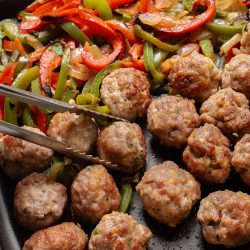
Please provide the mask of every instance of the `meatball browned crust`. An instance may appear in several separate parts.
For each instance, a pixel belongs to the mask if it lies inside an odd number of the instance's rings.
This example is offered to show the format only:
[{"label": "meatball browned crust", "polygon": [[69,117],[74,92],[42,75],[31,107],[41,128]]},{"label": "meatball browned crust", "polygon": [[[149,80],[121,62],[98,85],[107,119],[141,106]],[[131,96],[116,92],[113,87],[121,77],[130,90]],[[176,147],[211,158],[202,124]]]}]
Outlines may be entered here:
[{"label": "meatball browned crust", "polygon": [[218,128],[211,124],[205,124],[203,127],[195,129],[191,134],[188,140],[188,145],[184,151],[183,155],[183,159],[189,171],[198,179],[208,184],[217,184],[224,183],[228,177],[230,173],[231,161],[231,153],[229,148],[230,144],[229,140],[222,134]]},{"label": "meatball browned crust", "polygon": [[111,74],[104,78],[102,84],[100,92],[101,92],[101,98],[104,104],[110,108],[111,114],[128,120],[132,122],[136,120],[137,117],[144,117],[151,100],[150,89],[150,83],[145,72],[132,68],[121,68],[111,73]]},{"label": "meatball browned crust", "polygon": [[52,225],[58,221],[63,214],[67,201],[67,195],[66,188],[62,184],[54,182],[48,177],[42,174],[38,173],[33,173],[26,177],[18,183],[15,190],[14,201],[14,205],[15,215],[18,222],[24,227],[30,230],[35,230],[45,228]]},{"label": "meatball browned crust", "polygon": [[64,143],[69,147],[86,153],[90,152],[93,146],[96,141],[98,134],[98,128],[95,122],[91,118],[81,115],[77,115],[73,113],[66,112],[64,113],[58,113],[53,117],[51,121],[47,132],[48,136],[53,138]]},{"label": "meatball browned crust", "polygon": [[[5,135],[0,138],[0,163],[3,170],[10,178],[14,179],[19,180],[25,177],[31,173],[37,171],[39,172],[44,170],[45,168],[49,166],[51,159],[53,155],[53,151],[35,144],[17,138],[7,135]],[[24,126],[25,129],[44,135],[39,129],[30,127]]]},{"label": "meatball browned crust", "polygon": [[236,91],[240,92],[246,95],[249,100],[250,98],[250,53],[249,55],[245,54],[239,54],[232,58],[230,62],[225,66],[222,76],[222,88],[230,87]]},{"label": "meatball browned crust", "polygon": [[79,219],[85,222],[92,224],[96,224],[102,217],[104,215],[118,209],[120,204],[121,197],[116,185],[112,177],[102,165],[93,165],[87,167],[78,173],[72,185],[71,190],[71,194],[72,206]]},{"label": "meatball browned crust", "polygon": [[208,123],[213,124],[219,128],[224,134],[230,136],[234,133],[244,134],[244,133],[248,128],[250,124],[250,117],[249,104],[248,100],[245,95],[242,94],[235,91],[230,88],[226,88],[219,91],[215,94],[211,96],[208,100],[203,103],[200,110],[201,114],[200,118],[202,123]]},{"label": "meatball browned crust", "polygon": [[144,175],[142,179],[137,186],[136,189],[147,212],[153,217],[161,223],[167,224],[171,227],[176,227],[176,225],[182,222],[189,214],[193,206],[201,197],[200,185],[190,173],[178,167],[174,162],[167,161],[162,164],[157,165],[149,169]]},{"label": "meatball browned crust", "polygon": [[147,123],[148,121],[147,129],[155,136],[159,139],[161,144],[169,147],[178,148],[185,146],[188,137],[195,127],[199,127],[200,123],[199,115],[197,114],[195,106],[193,100],[184,99],[179,96],[170,96],[169,95],[153,100],[149,107],[147,114]]},{"label": "meatball browned crust", "polygon": [[240,52],[245,54],[249,54],[250,56],[250,24],[248,24],[247,29],[247,31],[243,33],[243,34],[240,44],[241,42]]},{"label": "meatball browned crust", "polygon": [[172,94],[180,94],[181,96],[189,98],[201,103],[209,97],[218,91],[221,74],[220,70],[217,68],[211,59],[198,53],[199,52],[195,51],[189,55],[185,57],[180,57],[177,61],[173,66],[169,75],[169,88],[170,86],[169,93]]},{"label": "meatball browned crust", "polygon": [[232,161],[231,161],[234,168],[239,174],[242,179],[246,184],[250,186],[250,134],[247,134],[235,145],[233,154]]},{"label": "meatball browned crust", "polygon": [[233,247],[237,246],[242,245],[250,241],[250,197],[248,194],[241,192],[234,192],[227,190],[223,191],[218,191],[210,194],[205,198],[201,202],[197,216],[199,221],[201,225],[203,234],[207,242],[218,245],[223,245],[227,247]]},{"label": "meatball browned crust", "polygon": [[72,222],[66,222],[61,224],[54,226],[38,231],[31,236],[24,244],[22,250],[84,250],[86,246],[87,236],[83,230]]},{"label": "meatball browned crust", "polygon": [[99,135],[97,142],[97,150],[100,158],[118,164],[121,171],[128,172],[135,172],[141,168],[142,168],[146,160],[146,145],[144,137],[140,126],[135,123],[120,122],[116,122],[103,129]]},{"label": "meatball browned crust", "polygon": [[133,250],[145,250],[152,236],[151,231],[145,226],[140,224],[131,216],[127,214],[117,212],[113,212],[104,216],[94,230],[91,235],[89,243],[89,250]]}]

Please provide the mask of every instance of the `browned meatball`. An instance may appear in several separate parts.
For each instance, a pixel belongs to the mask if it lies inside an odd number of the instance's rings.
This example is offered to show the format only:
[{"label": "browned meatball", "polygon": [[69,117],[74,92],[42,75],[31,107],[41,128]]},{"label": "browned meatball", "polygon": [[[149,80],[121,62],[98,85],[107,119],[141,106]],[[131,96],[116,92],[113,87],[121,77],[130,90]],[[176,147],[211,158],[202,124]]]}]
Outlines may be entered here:
[{"label": "browned meatball", "polygon": [[202,123],[208,123],[213,124],[219,128],[226,135],[230,136],[234,133],[244,134],[244,133],[248,128],[250,124],[250,113],[248,103],[249,105],[248,99],[243,94],[236,92],[230,88],[226,88],[219,91],[215,94],[211,96],[208,100],[203,103],[200,110],[201,114],[200,118]]},{"label": "browned meatball", "polygon": [[[14,137],[7,135],[5,135],[0,138],[0,163],[3,170],[10,178],[18,180],[23,178],[35,171],[39,172],[44,170],[45,168],[49,166],[51,159],[53,155],[53,151],[51,150],[37,145]],[[24,126],[25,129],[44,135],[39,129]]]},{"label": "browned meatball", "polygon": [[190,173],[178,167],[174,162],[167,161],[162,164],[154,166],[147,171],[140,182],[137,186],[136,189],[147,212],[153,217],[161,223],[167,224],[171,227],[176,227],[176,225],[182,222],[189,214],[193,206],[201,197],[200,185]]},{"label": "browned meatball", "polygon": [[230,62],[226,65],[222,75],[222,86],[223,88],[230,87],[236,91],[240,92],[244,94],[250,99],[250,53],[249,55],[245,54],[239,54],[232,58]]},{"label": "browned meatball", "polygon": [[67,146],[80,151],[88,153],[90,152],[93,146],[96,141],[98,134],[98,128],[96,124],[93,120],[88,117],[84,117],[83,115],[77,115],[73,113],[66,112],[64,113],[57,113],[52,119],[47,132],[48,136],[53,138],[66,144]]},{"label": "browned meatball", "polygon": [[247,31],[243,33],[243,36],[240,43],[241,43],[240,52],[245,54],[249,54],[250,56],[250,24],[248,24],[247,29]]},{"label": "browned meatball", "polygon": [[87,236],[81,228],[71,222],[66,222],[61,224],[38,231],[31,236],[25,243],[22,250],[84,250],[86,246]]},{"label": "browned meatball", "polygon": [[205,124],[203,127],[195,129],[191,134],[188,140],[188,145],[184,151],[183,155],[183,159],[189,171],[198,179],[208,184],[217,184],[224,183],[228,177],[230,173],[231,161],[231,153],[229,148],[230,144],[229,140],[222,134],[218,128],[211,124]]},{"label": "browned meatball", "polygon": [[112,177],[102,165],[93,165],[86,168],[79,172],[72,185],[71,190],[71,194],[72,206],[78,217],[83,221],[92,224],[96,224],[102,217],[104,215],[118,209],[120,204],[120,194],[114,181]]},{"label": "browned meatball", "polygon": [[210,96],[217,92],[219,87],[220,77],[221,79],[221,73],[210,58],[207,57],[200,54],[196,51],[185,57],[180,57],[177,61],[173,66],[170,73],[169,78],[170,81],[169,84],[170,89],[169,90],[170,94],[179,94],[185,97],[193,99],[200,103],[204,101]]},{"label": "browned meatball", "polygon": [[133,68],[122,68],[113,72],[109,75],[103,79],[102,85],[100,90],[103,103],[109,107],[112,115],[114,115],[128,120],[133,122],[138,117],[143,117],[146,113],[146,112],[151,100],[150,89],[150,84],[146,74],[142,71],[137,70]]},{"label": "browned meatball", "polygon": [[231,161],[234,168],[239,174],[242,179],[246,184],[250,186],[250,134],[246,134],[235,146],[233,154],[232,161]]},{"label": "browned meatball", "polygon": [[210,194],[205,198],[201,202],[197,217],[202,227],[202,231],[206,241],[212,244],[219,245],[223,245],[227,247],[233,247],[237,246],[242,245],[250,241],[250,197],[248,194],[241,192],[234,192],[227,190],[223,191],[218,191]]},{"label": "browned meatball", "polygon": [[144,137],[141,128],[137,124],[133,123],[133,124],[125,122],[116,122],[103,129],[99,135],[97,142],[97,150],[100,158],[118,164],[121,171],[128,172],[134,172],[142,168],[146,160],[146,145]]},{"label": "browned meatball", "polygon": [[113,212],[113,213],[105,215],[101,220],[92,233],[90,238],[89,245],[89,250],[133,250],[131,249],[138,250],[146,250],[147,245],[151,239],[152,235],[151,231],[145,226],[140,224],[131,216],[127,214],[117,212]]},{"label": "browned meatball", "polygon": [[147,129],[155,136],[159,139],[161,144],[169,147],[178,148],[185,146],[188,137],[195,127],[199,127],[200,123],[199,115],[197,114],[195,106],[193,100],[184,99],[179,96],[170,96],[169,95],[153,100],[148,110],[147,115],[147,123],[148,121]]},{"label": "browned meatball", "polygon": [[33,173],[26,177],[18,183],[15,190],[14,201],[14,205],[15,215],[18,222],[24,227],[30,230],[35,230],[45,228],[52,225],[59,220],[63,213],[67,202],[67,195],[66,188],[62,184],[54,182],[48,177],[42,174],[38,173]]}]

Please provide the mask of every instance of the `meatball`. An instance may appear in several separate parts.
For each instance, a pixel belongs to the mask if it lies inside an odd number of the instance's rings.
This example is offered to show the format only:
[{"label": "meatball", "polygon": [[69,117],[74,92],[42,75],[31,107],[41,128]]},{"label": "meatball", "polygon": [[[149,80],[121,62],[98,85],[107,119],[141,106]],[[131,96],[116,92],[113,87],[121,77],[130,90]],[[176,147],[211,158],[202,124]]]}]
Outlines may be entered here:
[{"label": "meatball", "polygon": [[250,56],[250,24],[248,24],[247,29],[247,31],[243,33],[243,36],[240,43],[241,43],[240,52],[245,54],[249,54]]},{"label": "meatball", "polygon": [[169,83],[169,94],[179,94],[185,97],[193,99],[198,102],[201,103],[209,97],[218,91],[221,74],[220,70],[217,68],[211,59],[198,53],[199,52],[195,51],[189,55],[185,57],[180,57],[177,61],[173,66],[170,72],[169,77],[170,82]]},{"label": "meatball", "polygon": [[228,177],[230,173],[231,161],[231,153],[229,148],[230,144],[229,140],[222,134],[218,128],[211,124],[205,124],[203,127],[195,129],[191,134],[188,140],[188,145],[185,149],[183,155],[183,159],[189,171],[198,179],[208,184],[217,184],[224,183]]},{"label": "meatball", "polygon": [[236,171],[237,172],[238,172],[240,176],[245,183],[250,186],[250,134],[246,134],[235,146],[231,163]]},{"label": "meatball", "polygon": [[137,186],[136,189],[147,212],[153,217],[161,223],[167,224],[171,227],[176,227],[176,225],[182,222],[189,214],[193,206],[201,197],[200,185],[189,172],[178,167],[174,162],[167,161],[162,164],[157,165],[148,170],[144,175],[142,179]]},{"label": "meatball", "polygon": [[22,250],[59,250],[84,250],[86,246],[87,236],[82,229],[78,227],[78,226],[71,222],[67,222],[54,226],[38,231],[31,236],[25,243]]},{"label": "meatball", "polygon": [[200,110],[201,114],[200,118],[202,123],[208,123],[213,124],[219,128],[223,133],[231,137],[232,133],[237,133],[241,135],[247,130],[250,124],[250,113],[248,103],[248,99],[243,94],[236,92],[230,88],[226,88],[219,91],[215,94],[211,96],[208,100],[203,103]]},{"label": "meatball", "polygon": [[240,92],[244,94],[250,99],[250,53],[249,55],[243,54],[239,54],[232,58],[230,62],[226,65],[222,75],[222,86],[223,88],[230,87],[236,91]]},{"label": "meatball", "polygon": [[72,206],[77,216],[84,222],[91,224],[96,224],[102,217],[104,215],[118,209],[120,204],[121,199],[120,194],[114,181],[112,177],[102,165],[94,165],[86,168],[79,172],[72,185],[71,190],[71,194]]},{"label": "meatball", "polygon": [[97,142],[97,150],[100,158],[118,164],[121,171],[126,172],[134,172],[142,168],[146,160],[146,145],[144,137],[140,126],[134,123],[133,124],[125,122],[116,122],[103,129],[99,135]]},{"label": "meatball", "polygon": [[199,127],[200,123],[199,115],[197,114],[195,106],[193,101],[183,98],[179,96],[165,96],[160,98],[153,100],[149,107],[147,114],[147,123],[148,121],[147,129],[155,136],[159,139],[161,144],[169,147],[178,148],[185,146],[188,137],[195,127]]},{"label": "meatball", "polygon": [[117,212],[113,212],[113,213],[105,215],[101,220],[92,233],[90,238],[89,245],[89,250],[118,250],[120,249],[125,250],[129,250],[133,249],[138,250],[146,250],[147,245],[151,239],[152,235],[151,231],[145,226],[140,224],[131,216],[127,214]]},{"label": "meatball", "polygon": [[66,189],[62,184],[54,182],[48,177],[42,174],[38,173],[33,173],[26,177],[18,183],[15,190],[14,201],[14,205],[15,215],[18,222],[24,227],[30,230],[36,230],[40,229],[45,228],[52,225],[58,221],[62,215],[66,206],[67,200],[67,193]]},{"label": "meatball", "polygon": [[48,136],[53,138],[64,143],[69,147],[87,153],[89,153],[97,139],[98,133],[98,128],[95,122],[91,118],[81,115],[77,115],[73,113],[66,112],[64,113],[57,113],[52,119],[47,132]]},{"label": "meatball", "polygon": [[[44,170],[45,168],[49,166],[51,159],[53,155],[53,151],[35,144],[17,138],[7,135],[5,135],[0,138],[0,164],[4,172],[12,179],[19,180],[25,177],[31,173],[35,171],[39,172]],[[36,133],[44,135],[39,129],[25,126],[23,128]]]},{"label": "meatball", "polygon": [[233,247],[237,246],[242,245],[250,241],[250,197],[248,194],[241,192],[234,192],[227,190],[223,191],[218,191],[210,194],[205,198],[201,201],[197,216],[199,221],[201,225],[203,234],[207,242],[217,245],[223,245],[227,247]]},{"label": "meatball", "polygon": [[132,122],[135,121],[137,117],[144,117],[151,100],[150,89],[150,85],[149,81],[145,72],[140,71],[133,68],[122,68],[113,72],[109,75],[103,79],[102,85],[100,90],[101,94],[102,102],[110,108],[111,114],[128,120]]}]

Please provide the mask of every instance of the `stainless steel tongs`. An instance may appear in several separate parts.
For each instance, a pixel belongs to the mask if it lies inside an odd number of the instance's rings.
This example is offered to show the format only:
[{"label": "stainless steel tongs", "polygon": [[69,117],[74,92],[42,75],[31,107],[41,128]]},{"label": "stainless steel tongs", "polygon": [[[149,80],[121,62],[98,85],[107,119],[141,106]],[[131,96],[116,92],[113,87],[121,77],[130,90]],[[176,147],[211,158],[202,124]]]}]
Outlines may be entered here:
[{"label": "stainless steel tongs", "polygon": [[[63,154],[77,161],[84,161],[89,162],[95,164],[101,164],[108,168],[116,170],[118,169],[118,165],[106,161],[94,156],[68,147],[63,143],[49,137],[42,135],[36,133],[17,126],[4,121],[0,121],[0,132],[6,134],[22,139],[41,146],[51,149],[55,151]],[[99,113],[91,110],[89,110],[77,105],[73,105],[47,97],[37,95],[30,92],[1,84],[0,85],[0,96],[9,97],[22,102],[34,105],[39,107],[48,109],[57,112],[64,112],[68,111],[72,113],[83,114],[92,118],[110,122],[113,121],[126,121],[126,120],[113,116]]]}]

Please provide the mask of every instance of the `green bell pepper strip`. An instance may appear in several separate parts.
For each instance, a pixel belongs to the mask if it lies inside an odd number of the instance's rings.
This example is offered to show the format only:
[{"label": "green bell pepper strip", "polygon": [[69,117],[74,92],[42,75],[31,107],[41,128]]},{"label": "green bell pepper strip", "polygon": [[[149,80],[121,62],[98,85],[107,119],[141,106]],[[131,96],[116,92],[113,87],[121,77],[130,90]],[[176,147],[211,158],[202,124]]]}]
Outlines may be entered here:
[{"label": "green bell pepper strip", "polygon": [[19,33],[18,26],[14,21],[8,20],[9,21],[4,21],[2,24],[2,28],[6,35],[10,40],[14,40],[17,36],[19,38],[22,43],[24,43],[24,39],[22,35]]},{"label": "green bell pepper strip", "polygon": [[113,18],[112,11],[107,1],[105,0],[97,0],[99,1],[93,0],[83,0],[83,2],[84,6],[90,9],[95,9],[97,10],[100,17],[104,20],[109,20]]},{"label": "green bell pepper strip", "polygon": [[120,191],[121,197],[121,201],[119,211],[123,213],[126,213],[129,207],[132,197],[132,187],[130,183],[122,183],[121,189]]},{"label": "green bell pepper strip", "polygon": [[243,30],[244,30],[244,26],[235,26],[225,25],[221,25],[214,23],[207,23],[205,26],[207,29],[213,32],[217,35],[222,36],[226,36],[230,37],[238,33],[241,34],[242,34]]},{"label": "green bell pepper strip", "polygon": [[75,99],[79,93],[79,91],[77,90],[66,90],[63,95],[61,99],[61,101],[66,102],[68,103],[71,99]]},{"label": "green bell pepper strip", "polygon": [[63,172],[65,167],[65,163],[63,159],[59,158],[60,157],[53,156],[51,166],[49,170],[48,175],[52,180],[56,181],[58,179],[59,175],[61,175]]},{"label": "green bell pepper strip", "polygon": [[15,70],[15,75],[19,74],[27,65],[29,61],[29,58],[25,56],[21,56],[23,57],[20,57],[16,65]]},{"label": "green bell pepper strip", "polygon": [[155,37],[151,34],[143,30],[139,25],[135,25],[134,27],[134,31],[137,36],[146,41],[152,43],[152,44],[166,52],[174,52],[178,50],[179,49],[178,45],[173,45],[166,43],[163,42]]},{"label": "green bell pepper strip", "polygon": [[85,42],[87,42],[91,45],[93,45],[94,44],[73,22],[63,22],[65,23],[61,23],[58,25],[72,37],[81,44],[85,45]]},{"label": "green bell pepper strip", "polygon": [[219,54],[221,55],[224,54],[222,53],[227,54],[229,50],[235,46],[236,44],[240,43],[241,39],[242,39],[242,35],[240,34],[236,34],[225,43],[220,47],[220,51]]},{"label": "green bell pepper strip", "polygon": [[54,98],[59,100],[61,99],[66,87],[67,74],[68,74],[70,58],[70,51],[71,51],[69,46],[67,46],[64,53],[62,61],[61,67],[57,84],[54,96]]},{"label": "green bell pepper strip", "polygon": [[145,42],[144,45],[144,57],[146,69],[149,73],[150,72],[153,78],[153,82],[157,84],[162,84],[164,81],[165,76],[156,70],[155,66],[154,65],[154,61],[153,48],[151,43]]},{"label": "green bell pepper strip", "polygon": [[208,57],[212,59],[213,61],[215,58],[215,56],[213,46],[210,39],[203,39],[205,40],[200,40],[199,43],[203,55]]},{"label": "green bell pepper strip", "polygon": [[24,125],[31,127],[37,128],[37,126],[33,120],[31,114],[31,113],[28,107],[26,105],[23,110],[22,117],[22,121]]},{"label": "green bell pepper strip", "polygon": [[154,65],[157,70],[158,68],[163,61],[167,58],[168,54],[167,52],[163,51],[160,49],[156,49],[154,52]]},{"label": "green bell pepper strip", "polygon": [[97,105],[94,109],[96,111],[100,113],[106,114],[110,114],[110,110],[108,106],[104,105],[106,106],[101,106]]},{"label": "green bell pepper strip", "polygon": [[76,100],[76,104],[79,105],[97,105],[100,101],[101,100],[94,95],[90,93],[84,93],[86,94],[81,94],[77,96]]},{"label": "green bell pepper strip", "polygon": [[193,4],[194,0],[182,0],[182,4],[183,4],[186,10],[191,11],[192,11],[193,7]]}]

